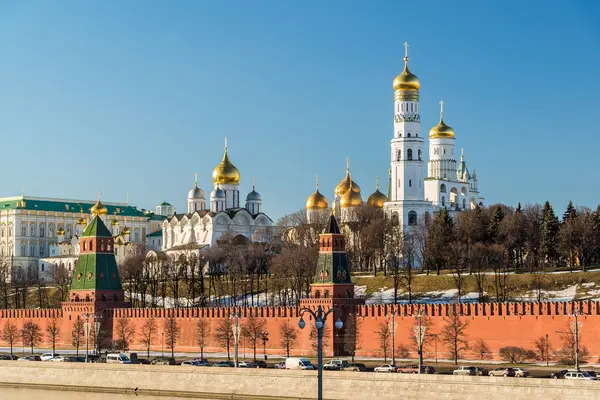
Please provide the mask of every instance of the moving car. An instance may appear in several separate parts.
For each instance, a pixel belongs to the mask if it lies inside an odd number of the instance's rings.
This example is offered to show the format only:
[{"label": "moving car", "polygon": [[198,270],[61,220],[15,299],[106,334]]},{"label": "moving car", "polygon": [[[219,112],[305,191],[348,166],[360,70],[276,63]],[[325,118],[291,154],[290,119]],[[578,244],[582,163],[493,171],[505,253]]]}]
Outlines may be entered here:
[{"label": "moving car", "polygon": [[304,370],[314,370],[315,368],[312,364],[309,359],[305,358],[292,357],[288,357],[285,362],[286,364],[285,369],[293,370],[294,369],[299,370],[297,369]]},{"label": "moving car", "polygon": [[527,377],[530,375],[528,371],[522,368],[513,368],[515,375],[515,377]]},{"label": "moving car", "polygon": [[584,371],[570,371],[565,374],[564,379],[575,380],[598,380],[598,378],[591,375],[588,372]]},{"label": "moving car", "polygon": [[107,354],[106,359],[106,363],[111,364],[131,364],[131,361],[127,355],[123,353],[113,353],[111,354]]},{"label": "moving car", "polygon": [[552,373],[550,376],[551,378],[556,379],[564,379],[567,372],[570,372],[567,370],[560,370],[560,371]]},{"label": "moving car", "polygon": [[383,372],[392,373],[396,372],[397,369],[396,366],[395,366],[391,364],[384,364],[380,366],[375,368],[374,367],[374,372]]},{"label": "moving car", "polygon": [[492,377],[514,377],[515,375],[515,371],[513,368],[503,367],[498,367],[493,370],[489,371],[489,376]]},{"label": "moving car", "polygon": [[40,356],[42,362],[43,361],[49,361],[53,358],[59,355],[55,353],[44,353]]},{"label": "moving car", "polygon": [[334,360],[329,360],[323,367],[324,370],[341,370],[344,368],[349,366],[349,363],[345,360],[336,359]]},{"label": "moving car", "polygon": [[453,375],[463,375],[476,376],[478,372],[476,367],[470,366],[461,366],[457,369],[453,371]]},{"label": "moving car", "polygon": [[358,363],[350,363],[348,366],[343,368],[343,369],[341,370],[346,371],[365,372],[367,369],[365,365],[366,364]]}]

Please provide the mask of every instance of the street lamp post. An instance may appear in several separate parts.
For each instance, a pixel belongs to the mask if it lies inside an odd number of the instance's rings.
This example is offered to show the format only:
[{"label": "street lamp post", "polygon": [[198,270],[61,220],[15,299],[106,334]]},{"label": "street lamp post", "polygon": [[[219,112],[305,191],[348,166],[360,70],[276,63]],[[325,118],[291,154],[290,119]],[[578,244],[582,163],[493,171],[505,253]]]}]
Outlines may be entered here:
[{"label": "street lamp post", "polygon": [[239,342],[240,332],[239,317],[237,313],[233,314],[229,318],[233,319],[233,324],[232,328],[234,337],[234,367],[238,369],[239,363]]},{"label": "street lamp post", "polygon": [[99,343],[98,338],[101,323],[102,315],[94,313],[85,313],[81,315],[86,319],[84,326],[84,331],[86,338],[86,363],[90,362],[89,361],[89,341],[90,331],[92,327],[89,320],[91,316],[94,321],[95,344],[94,346],[95,352],[98,353],[97,347],[98,348],[97,344]]},{"label": "street lamp post", "polygon": [[301,308],[299,312],[300,316],[300,320],[298,324],[299,328],[302,329],[307,325],[302,316],[307,313],[313,317],[315,321],[315,326],[317,330],[318,346],[318,400],[323,400],[322,391],[322,371],[323,366],[322,359],[322,345],[323,331],[327,318],[330,313],[335,312],[338,314],[338,318],[335,324],[335,328],[340,329],[343,327],[343,323],[340,318],[341,312],[338,308],[333,307],[326,312],[323,311],[321,305],[319,305],[316,312],[306,307]]},{"label": "street lamp post", "polygon": [[[422,367],[423,361],[423,342],[425,335],[425,329],[427,328],[422,325],[422,317],[423,313],[420,304],[418,307],[417,319],[418,321],[418,326],[414,328],[414,331],[417,342],[418,348],[418,365],[419,369],[418,374],[421,374]],[[425,316],[427,314],[425,310]]]},{"label": "street lamp post", "polygon": [[395,366],[395,361],[396,363],[395,356],[395,310],[391,310],[391,327],[392,343],[392,347],[391,351],[392,355],[392,365]]},{"label": "street lamp post", "polygon": [[[579,309],[574,309],[573,315],[575,319],[574,327],[571,321],[571,331],[567,332],[556,331],[557,333],[573,335],[574,332],[575,340],[575,356],[574,354],[575,362],[575,367],[578,372],[580,370],[579,361],[579,331],[580,327],[578,319],[579,315]],[[545,337],[548,337],[547,333]],[[548,342],[547,347],[548,349]]]},{"label": "street lamp post", "polygon": [[268,343],[269,337],[268,339],[269,334],[267,331],[263,331],[262,333],[261,331],[261,338],[263,342],[263,346],[264,358],[265,362],[267,360],[266,345],[267,341]]}]

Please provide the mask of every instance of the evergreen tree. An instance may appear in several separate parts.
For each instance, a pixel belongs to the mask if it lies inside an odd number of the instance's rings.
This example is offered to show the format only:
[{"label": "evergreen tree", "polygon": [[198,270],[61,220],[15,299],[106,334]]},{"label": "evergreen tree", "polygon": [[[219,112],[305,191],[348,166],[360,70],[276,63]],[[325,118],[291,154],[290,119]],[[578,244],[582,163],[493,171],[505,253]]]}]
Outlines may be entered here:
[{"label": "evergreen tree", "polygon": [[546,201],[542,210],[542,216],[540,246],[541,255],[549,262],[554,262],[558,253],[557,249],[558,243],[559,221],[548,201]]},{"label": "evergreen tree", "polygon": [[430,266],[435,267],[438,275],[439,275],[441,269],[447,268],[449,260],[448,255],[448,250],[450,245],[455,239],[455,227],[454,222],[447,209],[444,207],[439,214],[436,215],[429,229],[427,246],[425,250],[425,262]]},{"label": "evergreen tree", "polygon": [[576,209],[575,208],[572,203],[572,201],[569,201],[569,203],[565,212],[563,215],[563,223],[565,223],[570,220],[576,218],[578,214]]},{"label": "evergreen tree", "polygon": [[500,206],[497,206],[494,211],[490,219],[490,222],[488,228],[488,238],[490,242],[497,242],[499,230],[500,223],[504,218],[504,214]]}]

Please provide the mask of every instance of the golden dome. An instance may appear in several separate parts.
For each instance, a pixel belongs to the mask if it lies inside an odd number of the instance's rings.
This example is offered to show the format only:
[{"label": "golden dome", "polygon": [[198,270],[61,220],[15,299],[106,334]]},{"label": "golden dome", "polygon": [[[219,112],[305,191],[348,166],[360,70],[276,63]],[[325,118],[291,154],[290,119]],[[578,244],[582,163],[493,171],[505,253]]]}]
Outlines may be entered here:
[{"label": "golden dome", "polygon": [[122,234],[128,235],[129,233],[130,235],[130,230],[126,225],[123,229]]},{"label": "golden dome", "polygon": [[111,225],[114,226],[118,226],[119,224],[118,220],[115,218],[111,221]]},{"label": "golden dome", "polygon": [[90,211],[93,216],[102,216],[106,215],[108,211],[106,207],[101,203],[100,198],[100,193],[98,193],[98,199],[95,205],[91,207]]},{"label": "golden dome", "polygon": [[455,134],[453,129],[449,126],[444,123],[443,118],[443,100],[440,103],[441,108],[440,111],[440,122],[435,126],[430,129],[429,134],[429,139],[446,138],[454,138]]},{"label": "golden dome", "polygon": [[362,205],[362,200],[360,190],[356,191],[354,190],[354,186],[351,180],[349,189],[341,196],[340,203],[340,207],[343,208],[354,207]]},{"label": "golden dome", "polygon": [[79,219],[77,223],[79,225],[86,225],[87,223],[86,219],[82,217],[82,218]]},{"label": "golden dome", "polygon": [[388,201],[388,200],[387,196],[380,192],[379,189],[378,183],[378,179],[376,179],[376,190],[369,197],[367,201],[368,204],[374,207],[381,208],[383,208],[384,203]]},{"label": "golden dome", "polygon": [[397,76],[393,81],[393,88],[395,92],[399,90],[404,91],[419,91],[420,87],[420,82],[417,76],[410,71],[408,67],[408,57],[404,57],[405,64],[404,69],[402,73]]},{"label": "golden dome", "polygon": [[59,235],[64,235],[65,233],[65,231],[63,227],[59,227],[56,231],[56,234]]},{"label": "golden dome", "polygon": [[316,191],[309,196],[306,202],[306,209],[310,210],[314,210],[327,209],[329,207],[327,198],[320,193],[318,189],[318,178],[317,176]]},{"label": "golden dome", "polygon": [[348,166],[346,169],[346,175],[344,179],[336,186],[335,191],[335,195],[342,195],[347,192],[351,187],[354,192],[361,194],[360,193],[361,191],[359,186],[353,181],[352,181],[350,172]]},{"label": "golden dome", "polygon": [[228,150],[226,146],[225,148],[224,155],[222,161],[217,165],[213,171],[212,177],[215,184],[239,184],[240,179],[240,175],[239,171],[231,162],[228,156]]}]

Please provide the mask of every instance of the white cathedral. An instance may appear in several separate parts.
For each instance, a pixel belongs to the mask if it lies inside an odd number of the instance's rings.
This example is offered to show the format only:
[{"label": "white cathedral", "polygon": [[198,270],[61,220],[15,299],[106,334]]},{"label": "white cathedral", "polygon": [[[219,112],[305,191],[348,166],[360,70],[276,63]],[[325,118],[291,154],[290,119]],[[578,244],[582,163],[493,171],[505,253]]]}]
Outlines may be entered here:
[{"label": "white cathedral", "polygon": [[213,183],[213,189],[209,197],[208,206],[205,197],[204,191],[198,187],[197,176],[194,186],[189,192],[187,198],[187,213],[173,215],[163,221],[162,228],[162,250],[168,254],[175,255],[185,250],[199,249],[215,244],[222,236],[227,235],[238,242],[264,242],[270,238],[273,222],[267,215],[262,212],[262,198],[253,185],[252,191],[247,194],[245,201],[245,207],[240,207],[240,197],[239,192],[240,174],[238,169],[230,160],[226,143],[222,160],[215,168],[212,175]]},{"label": "white cathedral", "polygon": [[[484,205],[484,199],[480,194],[475,170],[471,173],[467,167],[462,150],[460,156],[460,162],[456,160],[454,130],[443,122],[443,102],[440,102],[440,122],[429,131],[429,159],[426,171],[424,156],[424,138],[420,132],[419,93],[420,85],[419,79],[408,69],[408,43],[405,44],[404,70],[393,80],[394,98],[394,133],[391,142],[391,164],[388,197],[381,193],[376,183],[376,191],[369,196],[367,204],[384,209],[392,215],[396,216],[405,229],[422,223],[431,217],[433,212],[446,208],[451,214]],[[362,204],[359,186],[352,180],[350,171],[347,165],[346,176],[337,186],[334,193],[334,212],[341,217],[341,222],[348,222],[352,214],[349,210]],[[310,223],[328,212],[328,200],[319,192],[317,183],[317,190],[307,199],[306,206],[307,218]]]}]

